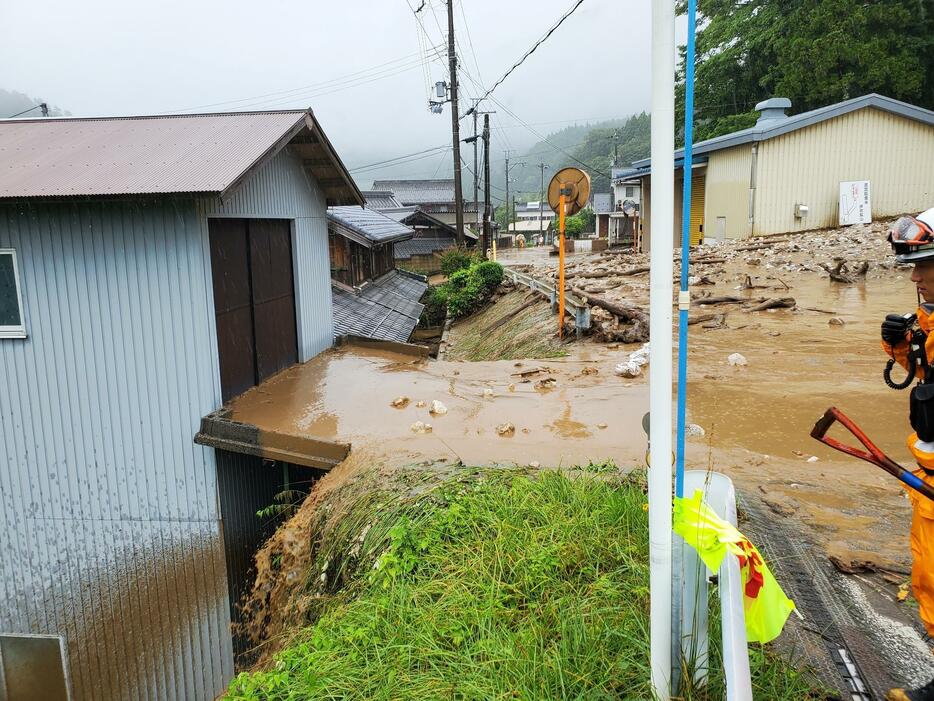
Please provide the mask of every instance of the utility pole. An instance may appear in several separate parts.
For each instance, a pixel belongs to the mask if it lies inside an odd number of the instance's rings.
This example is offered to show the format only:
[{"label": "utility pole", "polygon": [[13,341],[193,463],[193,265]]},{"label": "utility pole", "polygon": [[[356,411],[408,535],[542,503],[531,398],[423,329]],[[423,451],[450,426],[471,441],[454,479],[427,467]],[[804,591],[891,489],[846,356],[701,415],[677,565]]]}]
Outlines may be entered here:
[{"label": "utility pole", "polygon": [[509,161],[509,150],[505,150],[505,204],[506,213],[505,220],[507,233],[508,235],[510,222],[509,207],[510,200],[509,189],[510,172]]},{"label": "utility pole", "polygon": [[484,204],[483,235],[482,250],[481,255],[485,255],[486,249],[490,244],[491,232],[491,186],[490,163],[490,118],[489,114],[484,114],[484,127],[483,131],[484,151]]},{"label": "utility pole", "polygon": [[472,110],[473,122],[473,150],[474,154],[473,179],[473,201],[475,212],[475,225],[479,230],[480,218],[480,212],[478,204],[478,185],[479,181],[478,160],[478,146],[477,142],[478,132],[478,116],[477,107],[479,101],[475,100],[474,106]]},{"label": "utility pole", "polygon": [[618,129],[614,131],[613,137],[614,139],[614,154],[613,167],[618,167],[618,155],[619,133]]},{"label": "utility pole", "polygon": [[459,246],[464,243],[464,221],[460,147],[458,93],[457,68],[457,60],[455,48],[454,19],[453,0],[447,0],[448,22],[448,48],[450,77],[452,129],[453,145],[456,230],[456,240]]},{"label": "utility pole", "polygon": [[545,242],[544,238],[543,219],[543,203],[545,191],[544,190],[544,170],[549,167],[543,162],[539,164],[541,172],[541,187],[539,203],[539,208],[540,240],[543,245]]}]

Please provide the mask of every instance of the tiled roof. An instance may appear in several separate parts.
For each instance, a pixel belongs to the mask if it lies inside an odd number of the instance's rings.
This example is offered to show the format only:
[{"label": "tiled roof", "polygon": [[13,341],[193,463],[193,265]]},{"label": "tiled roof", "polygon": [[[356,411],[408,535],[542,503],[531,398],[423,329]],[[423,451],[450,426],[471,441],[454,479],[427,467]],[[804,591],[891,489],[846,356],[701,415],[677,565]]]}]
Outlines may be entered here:
[{"label": "tiled roof", "polygon": [[382,278],[366,286],[358,294],[332,285],[334,327],[335,337],[350,334],[381,340],[408,342],[424,307],[418,301],[427,288],[427,283],[401,271],[395,270]]},{"label": "tiled roof", "polygon": [[[329,224],[333,225],[337,232],[364,244],[368,243],[387,243],[404,240],[413,237],[415,233],[413,229],[369,207],[346,206],[330,208],[328,212]],[[358,237],[362,237],[366,241],[361,241]]]},{"label": "tiled roof", "polygon": [[416,180],[382,180],[374,181],[372,189],[382,191],[391,191],[399,202],[404,206],[431,203],[454,203],[454,179],[418,179]]},{"label": "tiled roof", "polygon": [[374,209],[378,210],[398,208],[402,205],[395,197],[393,192],[388,190],[371,190],[362,192],[368,206]]},{"label": "tiled roof", "polygon": [[415,238],[395,244],[393,256],[397,259],[407,260],[416,255],[430,255],[436,252],[443,251],[456,245],[454,238]]}]

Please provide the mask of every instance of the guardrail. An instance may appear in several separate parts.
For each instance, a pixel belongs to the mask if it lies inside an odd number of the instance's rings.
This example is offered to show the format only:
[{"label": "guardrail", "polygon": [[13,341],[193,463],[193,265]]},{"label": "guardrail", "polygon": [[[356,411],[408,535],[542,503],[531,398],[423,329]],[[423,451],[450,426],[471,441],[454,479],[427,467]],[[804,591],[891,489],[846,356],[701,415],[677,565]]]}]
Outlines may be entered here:
[{"label": "guardrail", "polygon": [[[555,286],[541,281],[535,278],[508,267],[504,267],[504,275],[511,280],[545,296],[550,300],[553,310],[557,313],[558,303],[558,294]],[[582,335],[584,330],[591,328],[590,307],[577,297],[566,291],[565,296],[566,309],[572,310],[575,318],[575,326],[578,337]]]},{"label": "guardrail", "polygon": [[[680,601],[673,597],[673,609],[680,609],[680,615],[673,615],[673,660],[687,659],[689,669],[693,670],[695,685],[704,685],[709,673],[708,599],[708,571],[694,549],[675,536],[672,542],[681,546],[674,548],[673,577],[673,593],[681,592]],[[742,578],[738,558],[729,556],[724,559],[718,573],[721,616],[722,661],[726,684],[726,701],[753,701],[744,614]],[[685,471],[685,495],[692,494],[699,489],[704,492],[704,500],[720,517],[733,525],[737,524],[735,491],[731,480],[723,474],[697,470]],[[672,685],[680,683],[680,668],[673,671]]]}]

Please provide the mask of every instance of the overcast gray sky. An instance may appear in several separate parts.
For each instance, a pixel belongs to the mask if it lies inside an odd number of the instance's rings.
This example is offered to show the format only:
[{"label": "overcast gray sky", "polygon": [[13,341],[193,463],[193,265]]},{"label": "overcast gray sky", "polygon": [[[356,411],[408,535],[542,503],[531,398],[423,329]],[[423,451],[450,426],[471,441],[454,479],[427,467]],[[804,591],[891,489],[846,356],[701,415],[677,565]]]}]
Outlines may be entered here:
[{"label": "overcast gray sky", "polygon": [[[42,97],[77,116],[151,114],[177,110],[200,111],[312,107],[349,167],[450,143],[450,114],[430,115],[416,19],[406,0],[287,1],[283,0],[165,0],[145,3],[132,0],[30,1],[0,0],[0,87]],[[646,0],[586,0],[573,16],[493,94],[503,105],[542,134],[572,123],[624,116],[649,108],[650,3]],[[572,0],[455,0],[455,22],[463,67],[476,82],[488,87],[573,4]],[[494,151],[527,147],[539,139],[497,105],[494,117]],[[444,0],[430,0],[420,15],[431,42],[444,48],[446,21]],[[438,155],[409,163],[406,174],[417,176],[446,175]],[[429,63],[430,81],[446,79],[445,61]],[[461,79],[466,98],[481,90],[466,75]],[[416,8],[422,0],[408,0]]]}]

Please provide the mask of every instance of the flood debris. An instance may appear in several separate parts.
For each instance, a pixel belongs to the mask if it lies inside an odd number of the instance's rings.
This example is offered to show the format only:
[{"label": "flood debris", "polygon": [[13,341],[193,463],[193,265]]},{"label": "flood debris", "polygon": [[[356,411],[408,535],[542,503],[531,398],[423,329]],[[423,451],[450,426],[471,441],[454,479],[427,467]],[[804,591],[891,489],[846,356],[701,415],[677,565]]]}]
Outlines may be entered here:
[{"label": "flood debris", "polygon": [[438,400],[433,400],[430,405],[429,409],[429,413],[434,416],[442,416],[448,413],[448,409],[442,402]]},{"label": "flood debris", "polygon": [[431,424],[420,421],[416,421],[411,425],[410,429],[413,433],[420,434],[424,434],[431,433],[433,429]]},{"label": "flood debris", "polygon": [[515,435],[516,429],[515,425],[511,423],[507,422],[496,426],[496,433],[501,437],[511,437]]},{"label": "flood debris", "polygon": [[395,399],[390,403],[393,408],[402,409],[406,408],[410,404],[410,399],[404,396],[400,396]]},{"label": "flood debris", "polygon": [[734,366],[744,366],[748,365],[748,361],[745,356],[740,353],[736,352],[729,355],[727,359],[729,365]]}]

